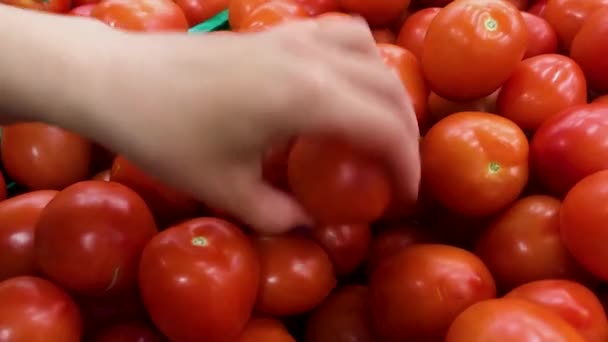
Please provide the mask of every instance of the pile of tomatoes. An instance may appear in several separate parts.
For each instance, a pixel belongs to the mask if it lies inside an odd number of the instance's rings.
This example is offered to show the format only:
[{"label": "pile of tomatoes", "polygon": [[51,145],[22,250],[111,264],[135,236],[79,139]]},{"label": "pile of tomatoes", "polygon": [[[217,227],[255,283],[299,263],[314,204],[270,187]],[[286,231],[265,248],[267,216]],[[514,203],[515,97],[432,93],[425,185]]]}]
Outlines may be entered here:
[{"label": "pile of tomatoes", "polygon": [[116,28],[139,31],[183,31],[228,7],[233,32],[250,35],[290,20],[341,13],[357,14],[368,20],[383,59],[400,77],[416,112],[421,135],[422,184],[417,203],[403,203],[396,192],[395,181],[380,161],[336,140],[302,137],[269,150],[262,163],[266,181],[294,195],[319,222],[315,227],[301,227],[281,236],[260,236],[218,208],[210,208],[186,194],[171,189],[125,159],[76,134],[40,123],[21,123],[3,127],[0,147],[3,174],[19,186],[0,195],[0,341],[32,342],[123,341],[228,342],[232,341],[383,342],[608,341],[608,324],[603,305],[608,303],[608,99],[608,28],[608,0],[250,0],[77,0],[72,5],[64,0],[32,1],[2,0],[17,6],[96,18]]}]

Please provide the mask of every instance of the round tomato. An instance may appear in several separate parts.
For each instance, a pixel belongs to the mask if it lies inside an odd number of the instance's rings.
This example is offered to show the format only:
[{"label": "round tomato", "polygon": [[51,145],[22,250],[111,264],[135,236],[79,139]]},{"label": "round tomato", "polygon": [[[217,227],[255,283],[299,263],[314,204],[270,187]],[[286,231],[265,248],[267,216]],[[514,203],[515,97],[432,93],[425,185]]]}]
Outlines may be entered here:
[{"label": "round tomato", "polygon": [[356,152],[350,147],[342,143],[326,139],[308,137],[297,139],[291,151],[288,162],[288,178],[291,190],[295,196],[314,218],[325,224],[341,224],[345,222],[352,222],[369,223],[381,217],[389,205],[391,198],[391,181],[381,164]]},{"label": "round tomato", "polygon": [[542,280],[523,285],[513,290],[504,297],[509,298],[520,298],[542,306],[554,312],[567,322],[577,329],[580,334],[589,342],[604,342],[608,340],[608,327],[606,314],[601,302],[593,292],[584,286],[578,283],[566,280]]},{"label": "round tomato", "polygon": [[44,208],[56,195],[58,191],[50,190],[40,190],[16,196],[0,202],[0,281],[16,276],[29,275],[35,275],[38,270],[34,250],[34,246],[35,228],[41,212]]},{"label": "round tomato", "polygon": [[232,30],[236,31],[240,30],[245,19],[250,16],[254,9],[255,9],[261,5],[267,3],[271,1],[278,1],[276,0],[229,0],[228,10],[229,16],[229,23]]},{"label": "round tomato", "polygon": [[396,35],[390,29],[386,28],[382,28],[380,29],[376,29],[372,30],[372,34],[374,38],[377,43],[390,44],[395,44],[396,42]]},{"label": "round tomato", "polygon": [[70,0],[0,0],[0,4],[1,3],[27,9],[55,13],[65,13],[70,10],[72,5]]},{"label": "round tomato", "polygon": [[548,0],[535,0],[534,4],[528,9],[528,13],[542,17],[544,16],[544,14],[547,3]]},{"label": "round tomato", "polygon": [[398,19],[403,12],[406,11],[410,4],[410,0],[376,0],[372,1],[366,0],[338,0],[339,5],[345,12],[358,14],[365,18],[371,26],[384,26],[389,24],[393,21]]},{"label": "round tomato", "polygon": [[60,190],[74,183],[88,178],[92,157],[92,146],[91,142],[77,135],[56,127],[40,123],[19,123],[3,127],[0,151],[3,166],[9,177],[19,184],[33,190]]},{"label": "round tomato", "polygon": [[447,208],[457,213],[472,216],[484,216],[493,214],[503,209],[519,196],[527,183],[528,175],[528,142],[526,136],[516,124],[509,120],[494,114],[479,112],[461,112],[446,117],[434,125],[423,139],[421,145],[422,176],[433,196]]},{"label": "round tomato", "polygon": [[527,46],[527,30],[525,23],[518,9],[506,1],[498,0],[479,1],[475,0],[459,0],[449,4],[438,13],[429,25],[423,45],[421,62],[424,74],[432,91],[445,98],[457,101],[474,100],[490,94],[500,87],[502,83],[506,81],[523,57]]},{"label": "round tomato", "polygon": [[145,248],[141,256],[139,282],[142,298],[149,314],[156,325],[171,341],[234,341],[249,320],[256,298],[260,277],[260,265],[252,244],[240,229],[227,221],[213,218],[197,218],[172,227],[156,235]]},{"label": "round tomato", "polygon": [[257,300],[256,311],[263,314],[274,316],[286,316],[304,313],[314,308],[323,302],[336,285],[336,280],[331,260],[321,246],[311,240],[294,236],[277,236],[275,237],[260,237],[255,240],[261,264],[261,282]]},{"label": "round tomato", "polygon": [[533,132],[548,118],[569,107],[587,103],[587,86],[584,74],[581,69],[574,61],[567,57],[555,54],[546,54],[530,58],[522,61],[502,87],[497,98],[497,107],[498,113],[515,122],[524,130]]},{"label": "round tomato", "polygon": [[140,253],[147,242],[157,231],[153,216],[143,200],[132,190],[118,183],[91,180],[77,183],[68,187],[57,194],[41,212],[36,228],[35,248],[36,258],[42,272],[50,279],[69,290],[88,295],[99,295],[110,292],[120,292],[134,287],[137,283],[137,269]]},{"label": "round tomato", "polygon": [[507,298],[502,298],[480,302],[470,307],[456,318],[449,329],[445,342],[474,342],[507,341],[529,342],[538,341],[565,342],[582,342],[586,341],[576,330],[565,321],[549,310],[540,306],[521,299]]},{"label": "round tomato", "polygon": [[290,334],[282,322],[274,319],[264,318],[252,318],[247,324],[239,337],[234,341],[237,342],[297,342]]},{"label": "round tomato", "polygon": [[128,323],[122,323],[107,328],[95,335],[92,342],[166,342],[165,338],[149,326],[145,324],[137,322],[132,322]]},{"label": "round tomato", "polygon": [[148,32],[167,31],[186,32],[189,27],[188,21],[182,9],[174,2],[170,0],[103,0],[92,10],[92,16],[100,20],[110,26],[115,28],[130,31],[143,31]]},{"label": "round tomato", "polygon": [[491,113],[496,113],[496,101],[498,96],[499,90],[490,95],[473,101],[462,101],[458,102],[447,100],[432,92],[429,96],[428,100],[429,116],[429,121],[433,124],[439,121],[449,115],[460,112],[475,111]]},{"label": "round tomato", "polygon": [[543,54],[557,53],[558,49],[558,40],[555,31],[547,21],[541,17],[525,12],[521,12],[521,13],[526,25],[528,33],[527,48],[523,59]]},{"label": "round tomato", "polygon": [[333,12],[337,12],[340,10],[338,0],[297,0],[308,13],[311,16],[317,16],[326,13]]},{"label": "round tomato", "polygon": [[368,224],[343,224],[339,225],[323,225],[313,228],[312,235],[315,240],[325,249],[331,260],[336,274],[341,275],[347,274],[356,270],[363,262],[367,254],[371,238],[371,230]]},{"label": "round tomato", "polygon": [[608,104],[597,103],[570,107],[545,121],[536,132],[530,145],[531,165],[539,183],[556,195],[563,195],[582,178],[595,172],[608,168]]},{"label": "round tomato", "polygon": [[559,278],[579,280],[586,280],[587,275],[574,259],[561,240],[559,218],[561,203],[558,199],[543,195],[534,195],[518,200],[499,216],[482,234],[476,243],[475,252],[484,262],[492,273],[499,288],[506,291],[518,286],[532,281],[544,279]]},{"label": "round tomato", "polygon": [[190,26],[194,26],[207,20],[218,14],[220,12],[227,8],[230,0],[174,0],[183,11],[187,19]]},{"label": "round tomato", "polygon": [[248,32],[265,30],[271,27],[276,26],[289,20],[296,18],[304,18],[309,15],[306,11],[299,3],[294,0],[291,1],[285,0],[279,1],[272,1],[262,4],[257,7],[245,18],[240,26],[239,31],[244,31]]},{"label": "round tomato", "polygon": [[401,28],[397,39],[396,44],[406,49],[415,55],[421,61],[423,45],[430,23],[434,19],[441,9],[437,7],[430,7],[414,13],[407,18]]},{"label": "round tomato", "polygon": [[81,342],[82,324],[78,308],[72,299],[61,289],[48,281],[34,277],[24,276],[10,279],[0,282],[0,332],[0,341],[7,342],[17,341],[38,342],[58,341],[67,342]]},{"label": "round tomato", "polygon": [[92,17],[92,12],[96,5],[96,3],[92,3],[90,4],[86,4],[75,7],[70,10],[69,15],[85,17]]},{"label": "round tomato", "polygon": [[605,52],[608,51],[608,43],[605,38],[608,33],[608,2],[606,7],[598,11],[586,20],[579,31],[574,38],[571,49],[571,56],[580,66],[584,72],[590,87],[593,90],[602,93],[608,92],[608,64],[605,60]]},{"label": "round tomato", "polygon": [[305,337],[306,342],[375,342],[379,340],[374,332],[370,310],[370,291],[366,286],[358,285],[348,285],[341,288],[336,291],[308,317],[306,324]]},{"label": "round tomato", "polygon": [[421,244],[410,246],[382,263],[373,274],[370,282],[372,314],[377,333],[386,341],[431,341],[442,338],[455,317],[468,307],[476,302],[495,297],[496,290],[493,278],[481,260],[468,251],[455,247],[444,245]]}]

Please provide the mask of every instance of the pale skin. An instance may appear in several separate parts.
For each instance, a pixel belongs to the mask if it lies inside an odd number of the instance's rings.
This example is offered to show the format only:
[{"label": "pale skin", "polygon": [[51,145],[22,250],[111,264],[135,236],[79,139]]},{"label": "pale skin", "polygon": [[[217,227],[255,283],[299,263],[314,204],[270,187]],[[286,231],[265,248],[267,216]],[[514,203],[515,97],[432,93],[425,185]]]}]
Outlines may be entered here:
[{"label": "pale skin", "polygon": [[304,134],[331,134],[383,159],[395,176],[397,192],[407,202],[417,197],[420,172],[418,149],[419,132],[412,106],[396,74],[386,67],[379,56],[369,29],[363,21],[331,18],[290,23],[262,33],[243,35],[136,34],[117,31],[90,19],[48,15],[0,5],[0,119],[4,124],[28,120],[40,121],[59,126],[90,138],[124,155],[155,176],[217,208],[223,208],[262,233],[280,233],[297,226],[313,224],[313,220],[292,197],[269,186],[261,178],[260,161],[262,154],[271,144]]}]

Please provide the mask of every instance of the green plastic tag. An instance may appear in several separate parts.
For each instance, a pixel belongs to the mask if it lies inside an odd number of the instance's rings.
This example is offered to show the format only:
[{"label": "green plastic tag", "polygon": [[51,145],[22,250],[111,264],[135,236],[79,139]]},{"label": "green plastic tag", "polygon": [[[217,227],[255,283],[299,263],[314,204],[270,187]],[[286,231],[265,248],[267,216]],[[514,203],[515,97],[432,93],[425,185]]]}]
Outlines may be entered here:
[{"label": "green plastic tag", "polygon": [[228,10],[225,10],[208,20],[189,29],[189,33],[204,33],[223,30],[230,30],[228,19]]}]

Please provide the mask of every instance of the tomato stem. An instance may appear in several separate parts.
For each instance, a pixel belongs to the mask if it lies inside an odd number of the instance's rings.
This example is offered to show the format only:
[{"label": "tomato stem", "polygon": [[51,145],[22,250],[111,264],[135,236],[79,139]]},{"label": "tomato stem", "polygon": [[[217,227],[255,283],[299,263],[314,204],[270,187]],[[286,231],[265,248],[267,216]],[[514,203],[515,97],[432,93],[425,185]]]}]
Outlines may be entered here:
[{"label": "tomato stem", "polygon": [[201,236],[197,236],[197,237],[192,238],[191,242],[193,246],[198,246],[202,247],[207,246],[208,241],[207,240],[206,238]]}]

